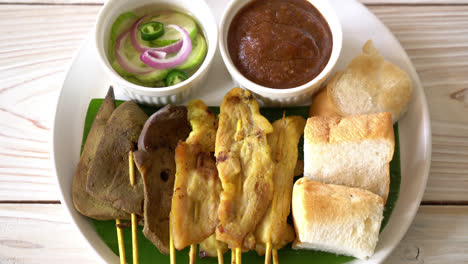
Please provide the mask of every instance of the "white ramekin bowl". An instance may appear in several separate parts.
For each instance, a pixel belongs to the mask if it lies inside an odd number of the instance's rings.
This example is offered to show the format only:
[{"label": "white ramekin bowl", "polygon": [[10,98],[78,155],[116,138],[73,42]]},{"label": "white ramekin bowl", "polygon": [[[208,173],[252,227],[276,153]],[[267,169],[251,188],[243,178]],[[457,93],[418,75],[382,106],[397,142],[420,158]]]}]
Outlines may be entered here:
[{"label": "white ramekin bowl", "polygon": [[279,105],[284,106],[302,104],[310,101],[312,96],[321,86],[331,73],[340,55],[342,44],[342,30],[340,21],[333,8],[327,0],[308,0],[322,15],[327,22],[331,30],[333,45],[331,55],[329,60],[322,72],[311,81],[303,85],[297,87],[285,89],[278,89],[270,88],[256,84],[245,77],[241,74],[233,63],[230,56],[227,45],[227,38],[230,25],[236,14],[247,4],[252,0],[232,0],[228,5],[224,12],[220,25],[220,32],[219,45],[221,54],[224,62],[235,84],[254,93],[265,105]]},{"label": "white ramekin bowl", "polygon": [[[210,9],[204,0],[109,0],[101,10],[98,16],[95,32],[95,44],[98,55],[98,59],[114,85],[122,89],[125,95],[139,103],[153,105],[162,105],[170,103],[179,103],[186,100],[196,88],[200,86],[206,78],[208,72],[213,60],[216,51],[218,39],[218,31],[215,20]],[[134,84],[121,77],[111,66],[107,58],[111,27],[113,23],[119,15],[125,12],[132,11],[138,8],[149,5],[158,6],[165,10],[178,10],[188,14],[196,19],[203,32],[207,42],[208,48],[206,57],[199,69],[187,80],[179,84],[170,87],[154,88],[146,87]]]}]

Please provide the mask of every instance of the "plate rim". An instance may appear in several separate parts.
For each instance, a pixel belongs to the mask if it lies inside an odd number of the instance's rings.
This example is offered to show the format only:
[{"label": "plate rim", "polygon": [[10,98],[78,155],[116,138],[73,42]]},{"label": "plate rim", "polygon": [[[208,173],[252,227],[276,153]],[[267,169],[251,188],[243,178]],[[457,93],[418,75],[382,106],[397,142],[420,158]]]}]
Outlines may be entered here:
[{"label": "plate rim", "polygon": [[[416,215],[426,189],[428,179],[431,165],[432,149],[432,137],[431,122],[427,99],[425,95],[424,88],[414,65],[399,41],[390,29],[372,12],[363,4],[355,0],[351,4],[357,4],[366,9],[368,13],[390,33],[391,37],[398,46],[404,53],[405,57],[404,59],[410,66],[410,77],[414,80],[413,87],[420,90],[422,113],[423,120],[421,122],[423,126],[423,130],[425,153],[420,154],[426,158],[424,163],[422,179],[423,183],[419,188],[415,199],[410,206],[411,209],[407,218],[409,221],[401,223],[403,232],[392,236],[396,238],[389,243],[390,249],[385,251],[379,260],[379,263],[384,262],[396,248],[406,234],[409,228],[413,222]],[[74,209],[67,206],[64,190],[61,186],[56,164],[56,147],[57,121],[57,115],[66,87],[66,83],[70,76],[71,71],[74,66],[86,47],[87,43],[92,40],[95,29],[93,28],[85,39],[81,41],[79,48],[74,53],[72,59],[66,67],[66,73],[56,102],[55,109],[52,121],[53,126],[50,135],[50,147],[52,170],[55,175],[56,187],[60,194],[60,200],[75,230],[77,230],[81,238],[85,241],[87,245],[101,261],[107,260],[102,253],[91,242],[78,225],[73,216],[71,210]],[[364,263],[360,260],[355,260],[347,263]],[[393,220],[391,216],[387,226],[383,231],[384,232]],[[398,198],[397,204],[402,199]],[[400,160],[400,165],[402,164],[402,160]],[[400,122],[398,126],[400,129]]]},{"label": "plate rim", "polygon": [[[410,78],[417,83],[413,83],[413,97],[410,102],[411,104],[414,99],[414,88],[418,89],[421,93],[422,113],[424,120],[422,121],[423,125],[423,132],[426,132],[424,141],[425,153],[423,153],[426,158],[424,165],[423,176],[423,182],[416,197],[412,205],[409,217],[409,221],[402,223],[404,232],[400,233],[391,245],[391,249],[385,253],[380,262],[381,263],[385,262],[391,254],[397,247],[407,233],[409,228],[412,224],[418,212],[419,207],[427,187],[432,157],[432,129],[429,109],[425,93],[424,88],[414,65],[406,51],[400,42],[389,28],[366,6],[362,3],[356,0],[352,0],[357,4],[366,9],[371,16],[373,16],[376,21],[390,33],[392,39],[397,43],[398,47],[404,52],[405,56],[404,60],[411,66]],[[355,260],[348,263],[349,264],[357,264],[363,262],[359,260]],[[384,228],[383,232],[385,232],[385,228],[389,225],[394,212],[392,213],[386,227]],[[400,117],[404,119],[407,113],[405,113]],[[401,131],[399,121],[398,123],[399,132]],[[394,206],[396,207],[400,198],[400,193],[396,205]],[[401,157],[400,158],[400,167],[402,163]],[[400,148],[400,155],[401,155],[401,146]],[[400,192],[401,190],[401,184],[400,186]],[[401,144],[401,137],[400,142]]]}]

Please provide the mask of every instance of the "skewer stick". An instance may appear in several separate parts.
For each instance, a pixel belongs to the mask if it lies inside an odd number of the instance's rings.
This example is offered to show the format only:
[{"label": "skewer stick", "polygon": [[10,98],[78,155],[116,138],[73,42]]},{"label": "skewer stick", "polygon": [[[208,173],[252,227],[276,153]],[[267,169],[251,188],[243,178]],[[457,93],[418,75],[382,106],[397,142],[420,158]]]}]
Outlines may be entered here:
[{"label": "skewer stick", "polygon": [[189,263],[191,264],[195,264],[196,262],[196,252],[197,244],[191,244],[190,248],[189,257]]},{"label": "skewer stick", "polygon": [[223,254],[222,249],[218,247],[217,249],[218,263],[219,264],[224,264]]},{"label": "skewer stick", "polygon": [[173,239],[171,227],[169,231],[170,235],[170,264],[176,264],[175,248]]},{"label": "skewer stick", "polygon": [[130,150],[129,155],[129,177],[131,186],[134,186],[135,182],[134,169],[133,152],[133,151]]},{"label": "skewer stick", "polygon": [[[131,215],[132,233],[132,248],[133,264],[138,264],[139,262],[138,240],[137,237],[137,219],[136,214],[132,213]],[[135,182],[134,164],[133,157],[133,151],[129,151],[129,174],[130,182],[131,186],[134,186]]]},{"label": "skewer stick", "polygon": [[235,264],[236,263],[235,258],[235,249],[231,249],[231,264]]},{"label": "skewer stick", "polygon": [[[196,262],[196,254],[197,244],[191,244],[190,248],[189,257],[189,263],[191,264],[195,264]],[[197,219],[198,217],[198,203],[195,203],[194,208],[194,218]]]},{"label": "skewer stick", "polygon": [[139,262],[139,252],[138,248],[137,229],[137,218],[135,214],[132,214],[131,216],[132,228],[132,240],[133,258],[133,262],[134,264],[138,264]]},{"label": "skewer stick", "polygon": [[[282,150],[284,138],[284,135],[286,127],[285,115],[285,111],[283,111],[282,124],[282,129],[279,136],[277,144],[278,148],[277,147],[276,158],[276,162],[280,161],[282,157]],[[272,245],[270,240],[266,246],[265,260],[265,264],[270,264],[271,258],[271,254],[273,254],[273,264],[278,264],[278,254],[277,249],[272,249]],[[277,196],[275,191],[272,203],[272,210],[274,211],[276,210]]]},{"label": "skewer stick", "polygon": [[272,251],[273,259],[273,264],[279,264],[278,256],[278,252],[277,249],[273,249]]},{"label": "skewer stick", "polygon": [[121,223],[120,219],[116,219],[116,223],[117,233],[118,244],[120,260],[120,264],[126,264],[125,249],[125,247],[123,241],[123,234],[121,226],[120,227]]},{"label": "skewer stick", "polygon": [[236,253],[235,251],[236,255],[236,264],[241,264],[241,257],[242,251],[241,253],[241,248],[236,248]]},{"label": "skewer stick", "polygon": [[271,260],[271,254],[272,246],[271,242],[268,242],[266,245],[265,260],[265,264],[270,264]]}]

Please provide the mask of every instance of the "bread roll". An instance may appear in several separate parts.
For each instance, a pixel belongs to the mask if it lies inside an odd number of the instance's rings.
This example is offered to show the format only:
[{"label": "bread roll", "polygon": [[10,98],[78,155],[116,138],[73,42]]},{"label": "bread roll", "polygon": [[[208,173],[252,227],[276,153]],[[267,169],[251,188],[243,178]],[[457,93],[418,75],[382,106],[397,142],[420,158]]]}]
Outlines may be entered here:
[{"label": "bread roll", "polygon": [[332,77],[327,85],[327,94],[331,103],[335,106],[339,113],[343,116],[384,112],[390,112],[395,123],[406,110],[408,104],[412,96],[412,88],[411,81],[408,74],[390,62],[385,60],[379,53],[373,43],[369,39],[363,47],[363,53],[354,58],[343,72],[338,72]]},{"label": "bread roll", "polygon": [[294,184],[292,203],[292,211],[297,238],[293,245],[293,249],[313,249],[365,259],[373,255],[378,240],[378,236],[383,216],[384,203],[382,197],[365,190],[336,185],[318,183],[302,178]]},{"label": "bread roll", "polygon": [[308,119],[305,130],[304,151],[304,177],[314,181],[325,183],[336,184],[365,189],[377,194],[386,200],[389,192],[390,175],[389,164],[393,157],[394,147],[394,132],[390,113],[381,113],[377,114],[354,116],[341,118],[337,117],[312,117]]}]

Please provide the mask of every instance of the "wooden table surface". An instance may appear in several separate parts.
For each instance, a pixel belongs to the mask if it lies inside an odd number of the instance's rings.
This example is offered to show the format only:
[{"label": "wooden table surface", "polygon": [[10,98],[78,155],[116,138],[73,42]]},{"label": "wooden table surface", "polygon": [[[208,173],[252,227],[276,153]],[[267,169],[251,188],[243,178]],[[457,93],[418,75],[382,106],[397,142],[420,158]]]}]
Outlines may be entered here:
[{"label": "wooden table surface", "polygon": [[[55,105],[67,67],[75,51],[94,25],[97,14],[102,5],[102,0],[0,0],[0,101],[0,263],[96,263],[97,260],[81,239],[72,225],[60,203],[58,190],[52,171],[50,159],[50,136]],[[437,0],[364,0],[365,4],[387,25],[400,41],[412,60],[422,81],[429,105],[432,125],[433,148],[431,169],[425,194],[417,215],[405,237],[385,263],[468,263],[468,0],[441,1]]]}]

